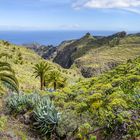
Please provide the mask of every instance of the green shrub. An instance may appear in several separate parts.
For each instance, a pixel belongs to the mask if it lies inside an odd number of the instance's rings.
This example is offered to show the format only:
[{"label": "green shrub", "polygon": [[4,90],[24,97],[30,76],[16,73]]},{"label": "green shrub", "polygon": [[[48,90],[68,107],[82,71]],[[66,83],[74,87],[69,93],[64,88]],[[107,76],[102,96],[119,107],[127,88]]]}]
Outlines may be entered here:
[{"label": "green shrub", "polygon": [[0,132],[2,132],[6,126],[7,122],[7,117],[3,116],[0,116]]},{"label": "green shrub", "polygon": [[139,82],[140,80],[140,76],[136,75],[130,75],[130,77],[129,75],[127,79],[131,81],[129,82],[134,82],[132,83]]},{"label": "green shrub", "polygon": [[121,82],[122,84],[122,79],[118,78],[117,79],[113,79],[112,83],[112,87],[116,87],[120,86]]},{"label": "green shrub", "polygon": [[92,130],[92,128],[89,123],[84,123],[86,124],[82,124],[78,129],[77,138],[81,140],[96,140],[96,137],[92,135],[89,135],[89,134]]},{"label": "green shrub", "polygon": [[76,106],[76,109],[78,113],[83,113],[81,112],[87,111],[88,107],[88,105],[86,103],[82,102],[80,104],[79,102]]},{"label": "green shrub", "polygon": [[80,122],[79,116],[78,118],[76,111],[66,110],[62,112],[60,120],[59,119],[58,125],[56,131],[59,137],[62,138],[66,137],[66,139],[70,139],[70,138],[75,136],[73,135],[77,133],[76,132],[81,123]]}]

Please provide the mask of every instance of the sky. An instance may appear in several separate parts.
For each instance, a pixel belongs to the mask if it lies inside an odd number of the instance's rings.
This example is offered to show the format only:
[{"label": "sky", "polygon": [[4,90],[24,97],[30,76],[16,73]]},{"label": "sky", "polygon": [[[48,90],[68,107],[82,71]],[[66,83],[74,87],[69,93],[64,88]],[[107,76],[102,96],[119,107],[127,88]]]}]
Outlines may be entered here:
[{"label": "sky", "polygon": [[140,0],[0,0],[0,30],[93,30],[118,31],[116,30],[123,31],[121,30],[130,31],[140,31]]}]

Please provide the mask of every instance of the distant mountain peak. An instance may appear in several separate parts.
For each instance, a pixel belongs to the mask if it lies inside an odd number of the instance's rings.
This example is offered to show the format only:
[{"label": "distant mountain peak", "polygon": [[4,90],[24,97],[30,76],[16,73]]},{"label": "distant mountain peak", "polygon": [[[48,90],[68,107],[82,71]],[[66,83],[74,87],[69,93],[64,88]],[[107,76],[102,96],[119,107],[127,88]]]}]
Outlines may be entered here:
[{"label": "distant mountain peak", "polygon": [[88,32],[87,32],[84,37],[91,37],[92,35]]},{"label": "distant mountain peak", "polygon": [[94,39],[94,37],[88,32],[80,39]]},{"label": "distant mountain peak", "polygon": [[85,36],[91,36],[91,35],[88,31]]},{"label": "distant mountain peak", "polygon": [[117,37],[124,38],[127,34],[127,32],[123,31],[122,32],[118,32],[118,33],[112,35],[113,37]]}]

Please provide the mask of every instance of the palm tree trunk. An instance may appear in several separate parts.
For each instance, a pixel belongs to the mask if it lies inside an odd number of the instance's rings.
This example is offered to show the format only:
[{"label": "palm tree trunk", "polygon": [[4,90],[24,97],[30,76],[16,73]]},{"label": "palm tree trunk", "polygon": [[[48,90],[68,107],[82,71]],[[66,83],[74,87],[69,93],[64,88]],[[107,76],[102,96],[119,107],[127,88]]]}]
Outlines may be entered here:
[{"label": "palm tree trunk", "polygon": [[43,84],[44,86],[43,80],[43,79],[44,78],[40,77],[40,82],[41,86],[40,89],[43,90]]},{"label": "palm tree trunk", "polygon": [[56,90],[56,80],[54,83],[54,90]]},{"label": "palm tree trunk", "polygon": [[44,79],[44,87],[46,87],[46,81]]}]

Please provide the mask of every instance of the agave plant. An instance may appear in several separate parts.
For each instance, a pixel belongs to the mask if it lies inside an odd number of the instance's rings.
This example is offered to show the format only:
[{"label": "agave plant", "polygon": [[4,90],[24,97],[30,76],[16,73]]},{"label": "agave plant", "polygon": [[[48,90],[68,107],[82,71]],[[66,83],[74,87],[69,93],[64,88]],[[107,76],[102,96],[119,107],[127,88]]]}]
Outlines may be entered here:
[{"label": "agave plant", "polygon": [[34,128],[39,131],[40,134],[44,136],[47,135],[47,134],[52,132],[55,131],[57,125],[59,120],[60,115],[59,114],[54,106],[52,101],[47,97],[45,97],[40,101],[42,102],[39,102],[35,109],[33,113],[34,120],[35,122],[33,124]]},{"label": "agave plant", "polygon": [[27,99],[28,97],[28,103],[30,107],[30,108],[34,108],[41,99],[41,97],[39,93],[35,92],[33,93],[29,95],[28,95]]},{"label": "agave plant", "polygon": [[26,109],[28,104],[28,100],[27,96],[23,95],[19,95],[15,94],[16,95],[13,95],[7,98],[6,102],[6,106],[9,112],[13,114],[16,113],[16,114],[21,112]]}]

